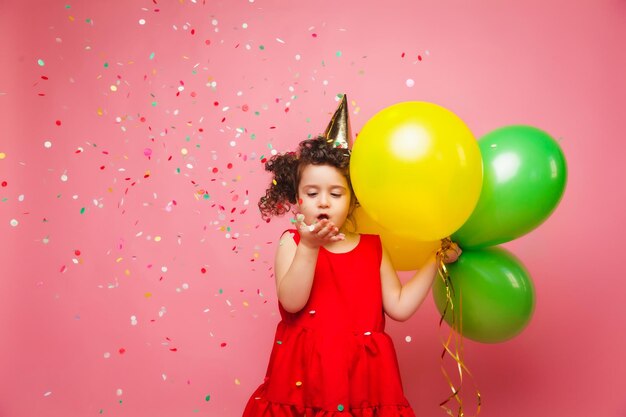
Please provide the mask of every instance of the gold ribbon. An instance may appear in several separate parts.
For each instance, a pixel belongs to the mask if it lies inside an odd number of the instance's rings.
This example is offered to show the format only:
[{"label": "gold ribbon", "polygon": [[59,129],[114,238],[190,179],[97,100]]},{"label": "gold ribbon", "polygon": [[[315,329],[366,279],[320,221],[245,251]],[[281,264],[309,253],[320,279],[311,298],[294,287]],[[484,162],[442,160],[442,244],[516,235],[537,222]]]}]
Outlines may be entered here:
[{"label": "gold ribbon", "polygon": [[[477,400],[477,406],[476,415],[480,414],[481,402],[481,395],[476,386],[471,373],[463,361],[462,310],[462,298],[460,293],[459,298],[458,314],[459,322],[456,326],[456,318],[454,300],[454,289],[447,269],[445,265],[445,252],[451,248],[452,242],[449,237],[441,240],[441,247],[437,252],[438,276],[440,276],[444,283],[446,292],[446,303],[439,322],[440,330],[449,308],[451,317],[450,330],[446,341],[442,340],[443,348],[440,359],[441,361],[441,370],[452,391],[451,395],[439,404],[446,412],[449,416],[454,416],[454,410],[447,404],[454,400],[458,404],[458,409],[456,413],[456,417],[465,417],[461,392],[464,381],[464,371],[472,383]],[[456,367],[458,371],[459,382],[457,387],[448,373],[445,368],[445,360],[446,354],[452,358],[456,363]]]}]

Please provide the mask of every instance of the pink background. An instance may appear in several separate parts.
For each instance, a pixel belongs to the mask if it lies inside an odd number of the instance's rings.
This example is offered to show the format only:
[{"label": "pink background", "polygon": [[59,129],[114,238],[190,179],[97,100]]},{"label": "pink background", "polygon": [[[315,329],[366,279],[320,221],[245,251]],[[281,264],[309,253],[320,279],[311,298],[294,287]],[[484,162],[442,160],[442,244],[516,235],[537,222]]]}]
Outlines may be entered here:
[{"label": "pink background", "polygon": [[[624,373],[625,324],[621,237],[626,233],[624,172],[626,87],[626,4],[623,0],[543,1],[323,1],[295,2],[263,0],[42,1],[0,2],[0,337],[0,416],[238,416],[251,392],[262,381],[278,316],[272,275],[273,249],[288,220],[262,222],[255,205],[268,180],[259,161],[273,150],[290,151],[299,141],[324,129],[341,93],[348,93],[353,130],[357,132],[377,110],[404,100],[434,101],[458,114],[478,137],[500,126],[522,123],[542,128],[559,140],[569,164],[569,183],[562,202],[550,219],[530,234],[506,245],[526,264],[536,284],[537,304],[532,324],[518,338],[498,345],[467,342],[465,359],[484,398],[483,416],[626,416]],[[449,390],[439,369],[440,329],[431,297],[408,323],[388,323],[398,351],[406,393],[418,416],[446,415],[437,406]]]}]

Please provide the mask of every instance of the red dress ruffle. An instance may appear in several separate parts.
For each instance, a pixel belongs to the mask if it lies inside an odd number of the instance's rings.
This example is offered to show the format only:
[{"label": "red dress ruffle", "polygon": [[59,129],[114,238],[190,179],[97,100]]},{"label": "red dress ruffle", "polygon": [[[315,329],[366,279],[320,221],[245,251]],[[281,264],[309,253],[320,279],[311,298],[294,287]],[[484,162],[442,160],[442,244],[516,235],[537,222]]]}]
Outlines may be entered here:
[{"label": "red dress ruffle", "polygon": [[[322,247],[319,252],[313,286],[306,306],[296,314],[287,313],[279,304],[282,320],[278,325],[265,381],[252,395],[243,413],[243,417],[415,417],[403,393],[396,356],[392,340],[384,331],[385,321],[382,304],[380,273],[382,250],[379,237],[375,235],[361,235],[359,243],[352,251],[345,253],[332,253]],[[290,230],[297,244],[300,238],[296,230]]]}]

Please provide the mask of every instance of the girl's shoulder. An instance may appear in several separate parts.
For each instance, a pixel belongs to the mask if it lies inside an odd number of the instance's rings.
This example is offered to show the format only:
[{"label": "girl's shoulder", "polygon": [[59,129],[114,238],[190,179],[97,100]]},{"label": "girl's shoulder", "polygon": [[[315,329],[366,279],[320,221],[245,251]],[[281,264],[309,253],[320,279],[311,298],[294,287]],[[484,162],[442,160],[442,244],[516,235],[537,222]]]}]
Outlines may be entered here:
[{"label": "girl's shoulder", "polygon": [[296,244],[298,244],[300,240],[300,236],[298,231],[296,230],[298,229],[287,229],[281,234],[280,241],[282,241],[285,239],[292,239],[294,240]]}]

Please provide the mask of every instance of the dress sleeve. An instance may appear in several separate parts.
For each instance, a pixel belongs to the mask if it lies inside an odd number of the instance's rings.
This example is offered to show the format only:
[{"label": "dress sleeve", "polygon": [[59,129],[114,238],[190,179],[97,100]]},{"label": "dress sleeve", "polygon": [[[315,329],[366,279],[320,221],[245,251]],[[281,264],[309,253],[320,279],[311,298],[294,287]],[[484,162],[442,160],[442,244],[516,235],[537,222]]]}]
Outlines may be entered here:
[{"label": "dress sleeve", "polygon": [[281,237],[285,235],[287,233],[291,233],[296,244],[299,244],[300,240],[300,236],[297,230],[298,229],[286,229],[281,235]]}]

